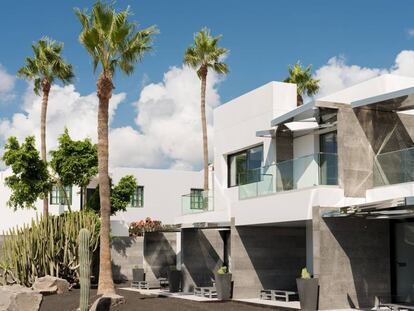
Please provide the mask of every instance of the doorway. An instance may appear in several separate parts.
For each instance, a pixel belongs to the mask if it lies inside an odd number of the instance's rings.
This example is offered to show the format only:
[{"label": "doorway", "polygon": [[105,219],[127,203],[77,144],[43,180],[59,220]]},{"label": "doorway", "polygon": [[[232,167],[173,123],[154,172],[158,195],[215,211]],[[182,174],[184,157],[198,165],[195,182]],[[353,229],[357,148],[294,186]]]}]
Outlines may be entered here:
[{"label": "doorway", "polygon": [[393,280],[393,288],[392,292],[395,302],[407,302],[414,303],[414,220],[394,222],[392,225],[392,248],[393,254],[391,264],[392,262]]}]

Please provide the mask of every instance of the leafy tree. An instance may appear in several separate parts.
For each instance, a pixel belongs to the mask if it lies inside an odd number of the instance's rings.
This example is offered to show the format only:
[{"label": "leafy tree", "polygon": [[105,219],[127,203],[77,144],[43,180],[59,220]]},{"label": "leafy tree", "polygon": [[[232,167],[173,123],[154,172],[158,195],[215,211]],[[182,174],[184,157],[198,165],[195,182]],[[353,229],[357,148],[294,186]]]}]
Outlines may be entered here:
[{"label": "leafy tree", "polygon": [[221,38],[221,35],[214,37],[211,36],[209,29],[204,28],[194,36],[194,41],[193,45],[186,49],[183,63],[195,69],[201,82],[201,116],[203,139],[203,154],[204,162],[203,160],[204,174],[204,190],[208,191],[208,140],[206,114],[205,110],[206,92],[206,87],[208,70],[210,69],[220,74],[226,74],[229,72],[228,65],[221,61],[228,53],[227,49],[218,46],[218,43]]},{"label": "leafy tree", "polygon": [[[137,188],[137,182],[135,177],[131,175],[128,175],[121,178],[117,185],[113,186],[111,181],[111,194],[110,198],[111,204],[111,215],[115,215],[119,211],[125,211],[130,202],[133,195]],[[88,200],[87,204],[87,208],[99,213],[100,209],[99,186],[98,186],[93,193],[93,195]]]},{"label": "leafy tree", "polygon": [[[46,164],[46,120],[48,101],[51,86],[55,80],[59,80],[65,83],[69,83],[74,77],[72,66],[66,63],[62,57],[61,54],[63,47],[63,43],[58,43],[46,37],[45,37],[32,45],[32,48],[34,55],[33,57],[27,57],[25,61],[25,66],[18,70],[17,75],[26,79],[34,81],[34,91],[38,96],[42,91],[41,124],[41,158]],[[48,215],[48,195],[46,192],[43,196],[43,215],[47,217]]]},{"label": "leafy tree", "polygon": [[129,76],[133,71],[135,64],[142,59],[145,53],[151,49],[152,39],[157,30],[154,26],[138,31],[136,24],[127,20],[131,10],[116,11],[111,4],[107,4],[97,1],[94,5],[90,14],[86,11],[74,10],[81,24],[82,28],[79,38],[81,43],[92,58],[94,72],[100,65],[101,69],[97,83],[97,95],[99,99],[98,116],[98,171],[101,213],[100,252],[100,266],[98,290],[98,294],[109,295],[115,293],[112,272],[110,248],[110,190],[108,170],[108,108],[114,86],[113,81],[113,76],[117,69]]},{"label": "leafy tree", "polygon": [[303,96],[305,93],[309,96],[313,96],[318,92],[319,88],[319,80],[312,78],[312,74],[311,72],[312,66],[310,65],[303,69],[299,61],[296,64],[288,67],[289,76],[283,81],[289,83],[293,83],[297,85],[297,106],[303,105]]},{"label": "leafy tree", "polygon": [[15,210],[19,208],[35,208],[34,204],[38,198],[42,199],[45,195],[47,196],[51,188],[51,184],[50,182],[46,164],[40,159],[39,154],[35,146],[35,139],[32,135],[25,139],[25,142],[20,145],[16,137],[10,137],[5,146],[5,152],[2,158],[6,165],[11,167],[13,175],[6,177],[5,183],[11,190],[11,195],[8,201],[8,206],[13,208]]},{"label": "leafy tree", "polygon": [[50,152],[52,158],[50,164],[52,168],[58,176],[59,183],[62,187],[63,191],[65,186],[75,185],[81,188],[82,206],[84,206],[85,190],[93,177],[96,176],[98,163],[97,154],[97,149],[96,145],[92,143],[90,139],[78,140],[80,141],[72,140],[67,129],[64,132],[58,139],[59,144],[57,149]]}]

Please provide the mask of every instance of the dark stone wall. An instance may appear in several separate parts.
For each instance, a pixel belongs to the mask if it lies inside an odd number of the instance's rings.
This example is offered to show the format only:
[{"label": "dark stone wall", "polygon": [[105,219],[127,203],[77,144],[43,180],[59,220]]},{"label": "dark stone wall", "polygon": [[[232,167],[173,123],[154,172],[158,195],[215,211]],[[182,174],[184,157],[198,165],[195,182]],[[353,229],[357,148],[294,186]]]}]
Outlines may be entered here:
[{"label": "dark stone wall", "polygon": [[391,294],[389,222],[385,220],[368,220],[361,218],[321,218],[320,214],[324,209],[315,206],[313,213],[313,233],[314,273],[319,279],[320,288],[319,297],[319,309],[365,308],[374,306],[374,296],[383,296],[387,297]]},{"label": "dark stone wall", "polygon": [[284,125],[280,125],[277,129],[276,134],[276,162],[278,163],[284,161],[293,159],[293,134],[290,130],[289,128]]},{"label": "dark stone wall", "polygon": [[342,107],[338,109],[338,141],[339,171],[339,185],[344,188],[345,196],[356,197],[360,197],[364,196],[366,190],[373,187],[373,173],[375,156],[382,153],[413,147],[414,125],[414,120],[413,116],[401,115],[391,111],[385,111],[363,108],[357,109],[353,109],[349,107]]},{"label": "dark stone wall", "polygon": [[296,290],[296,279],[302,268],[306,266],[306,227],[270,227],[238,226],[232,227],[231,242],[231,270],[233,274],[234,285],[233,292],[233,297],[238,298],[258,298],[261,289],[269,289]]},{"label": "dark stone wall", "polygon": [[224,251],[227,235],[229,231],[220,231],[216,229],[182,229],[182,262],[183,284],[183,291],[188,292],[192,292],[195,286],[211,286],[214,281],[214,273],[222,266],[225,261],[225,251]]},{"label": "dark stone wall", "polygon": [[113,237],[111,244],[111,251],[112,265],[113,277],[115,282],[124,282],[132,280],[132,269],[134,266],[138,266],[142,268],[144,263],[143,259],[144,239],[143,237]]},{"label": "dark stone wall", "polygon": [[167,277],[167,273],[169,266],[176,266],[176,242],[177,232],[151,232],[145,234],[144,249],[144,261],[145,265],[146,280],[150,281],[155,280],[161,277]]},{"label": "dark stone wall", "polygon": [[144,268],[146,280],[154,280],[160,277],[167,277],[167,270],[169,266],[176,264],[176,232],[150,232],[145,234],[145,237],[116,237],[112,239],[111,248],[112,264],[114,281],[119,282],[132,281],[132,270],[135,265]]}]

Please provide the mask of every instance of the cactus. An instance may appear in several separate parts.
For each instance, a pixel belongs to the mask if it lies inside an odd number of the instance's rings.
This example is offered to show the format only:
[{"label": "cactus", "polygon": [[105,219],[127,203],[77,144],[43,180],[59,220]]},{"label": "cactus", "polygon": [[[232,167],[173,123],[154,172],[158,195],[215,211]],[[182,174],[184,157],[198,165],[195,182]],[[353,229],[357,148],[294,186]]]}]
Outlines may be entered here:
[{"label": "cactus", "polygon": [[96,214],[82,211],[78,212],[66,213],[59,216],[51,216],[47,219],[42,217],[37,217],[33,219],[30,225],[25,225],[21,227],[11,229],[4,233],[3,249],[3,253],[0,259],[0,267],[7,267],[8,281],[4,279],[0,278],[0,283],[11,282],[16,282],[22,285],[31,287],[36,277],[41,277],[46,275],[50,275],[66,279],[72,283],[77,283],[79,279],[79,271],[78,267],[79,263],[78,242],[79,231],[83,228],[87,228],[90,233],[90,248],[91,252],[95,251],[99,244],[99,231],[100,225],[99,218]]},{"label": "cactus", "polygon": [[79,264],[80,286],[80,306],[79,311],[88,311],[89,300],[90,286],[90,249],[89,251],[90,234],[89,230],[85,229],[81,229],[79,233]]}]

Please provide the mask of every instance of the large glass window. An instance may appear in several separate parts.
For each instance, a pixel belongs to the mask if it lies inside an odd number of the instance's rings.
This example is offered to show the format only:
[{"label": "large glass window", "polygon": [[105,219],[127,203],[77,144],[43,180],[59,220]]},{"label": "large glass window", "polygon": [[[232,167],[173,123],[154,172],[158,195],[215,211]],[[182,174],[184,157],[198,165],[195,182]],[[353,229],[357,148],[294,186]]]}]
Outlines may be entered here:
[{"label": "large glass window", "polygon": [[337,133],[335,130],[334,132],[330,132],[320,135],[320,157],[319,161],[320,169],[320,184],[325,185],[337,185],[338,181],[338,177],[337,152]]},{"label": "large glass window", "polygon": [[70,186],[65,186],[64,189],[60,186],[54,184],[50,193],[50,204],[53,205],[67,205],[65,197],[65,193],[70,206],[71,204],[72,206],[72,187]]},{"label": "large glass window", "polygon": [[254,147],[235,154],[229,155],[228,158],[228,187],[239,186],[237,185],[260,181],[260,170],[262,165],[263,159],[263,145]]},{"label": "large glass window", "polygon": [[131,201],[130,206],[133,207],[143,207],[144,205],[144,187],[142,186],[138,186],[135,191],[131,198]]}]

